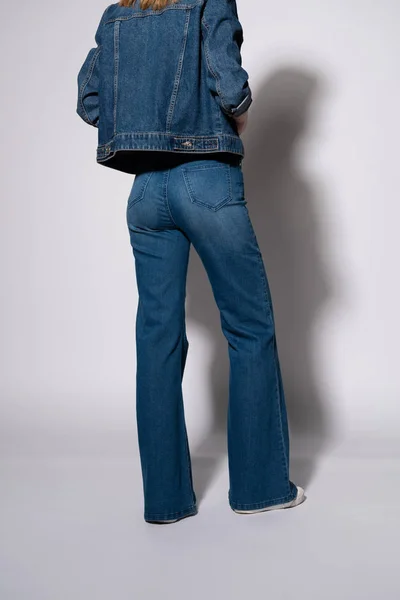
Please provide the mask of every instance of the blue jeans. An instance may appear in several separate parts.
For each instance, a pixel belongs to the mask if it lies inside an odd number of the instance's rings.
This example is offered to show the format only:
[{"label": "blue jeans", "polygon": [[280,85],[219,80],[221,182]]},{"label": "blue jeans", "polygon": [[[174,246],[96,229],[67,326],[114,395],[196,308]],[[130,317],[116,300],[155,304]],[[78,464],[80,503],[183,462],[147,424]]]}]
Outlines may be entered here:
[{"label": "blue jeans", "polygon": [[190,245],[194,246],[206,270],[220,314],[222,331],[227,341],[230,362],[227,437],[229,476],[228,500],[232,509],[251,510],[291,501],[296,495],[297,487],[289,480],[289,436],[287,415],[276,341],[272,302],[264,264],[246,204],[242,166],[214,160],[199,159],[170,168],[141,172],[134,180],[127,206],[127,221],[134,258],[139,299],[136,320],[136,412],[144,497],[144,520],[149,521],[169,520],[196,514],[197,510],[184,412],[182,381],[189,344],[186,336],[185,319],[186,282]]}]

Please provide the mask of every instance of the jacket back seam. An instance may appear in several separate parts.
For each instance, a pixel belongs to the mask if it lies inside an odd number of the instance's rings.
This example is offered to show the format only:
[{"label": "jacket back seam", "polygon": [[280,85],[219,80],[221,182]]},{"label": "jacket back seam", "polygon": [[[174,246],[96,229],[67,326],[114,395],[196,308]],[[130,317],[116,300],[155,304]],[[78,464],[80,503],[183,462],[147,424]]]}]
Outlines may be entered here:
[{"label": "jacket back seam", "polygon": [[114,136],[117,131],[117,108],[118,86],[118,80],[119,58],[119,35],[120,23],[115,21],[114,30],[114,109],[113,113],[114,119]]},{"label": "jacket back seam", "polygon": [[166,133],[171,133],[170,129],[177,97],[179,88],[183,65],[185,51],[188,33],[191,12],[188,9],[185,21],[184,32],[181,51],[179,57],[178,66],[175,78],[173,90],[171,97],[170,104],[167,117],[166,129]]}]

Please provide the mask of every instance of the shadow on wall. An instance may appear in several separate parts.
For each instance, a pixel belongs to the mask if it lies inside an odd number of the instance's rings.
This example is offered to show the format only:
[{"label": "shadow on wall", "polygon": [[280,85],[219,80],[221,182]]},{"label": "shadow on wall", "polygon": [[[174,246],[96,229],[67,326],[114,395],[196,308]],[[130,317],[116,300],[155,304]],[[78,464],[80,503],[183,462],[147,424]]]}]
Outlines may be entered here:
[{"label": "shadow on wall", "polygon": [[[333,295],[332,279],[320,257],[323,243],[318,224],[316,208],[319,198],[297,163],[296,143],[304,140],[312,123],[313,109],[321,87],[320,81],[314,74],[296,69],[279,69],[267,78],[259,89],[252,106],[248,129],[245,135],[246,156],[243,165],[246,195],[249,211],[263,257],[271,289],[276,324],[277,340],[288,411],[291,436],[291,479],[300,485],[307,485],[312,477],[318,458],[335,434],[336,418],[323,396],[314,362],[313,336],[322,311]],[[220,332],[219,316],[206,283],[204,270],[197,256],[192,258],[188,287],[196,292],[188,294],[187,316],[208,330],[213,343],[211,361],[211,390],[213,418],[212,427],[200,444],[191,451],[196,492],[200,499],[209,485],[226,450],[226,417],[228,393],[228,357],[226,341]]]}]

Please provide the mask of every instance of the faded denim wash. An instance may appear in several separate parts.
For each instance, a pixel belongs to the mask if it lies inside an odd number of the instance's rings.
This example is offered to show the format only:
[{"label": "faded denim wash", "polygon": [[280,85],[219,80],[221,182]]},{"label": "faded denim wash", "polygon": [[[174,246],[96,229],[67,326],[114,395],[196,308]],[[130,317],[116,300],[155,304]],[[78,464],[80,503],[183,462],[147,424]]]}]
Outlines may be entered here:
[{"label": "faded denim wash", "polygon": [[233,117],[244,113],[253,101],[248,81],[248,74],[242,66],[241,51],[243,32],[238,16],[235,0],[182,0],[159,10],[147,9],[143,11],[138,0],[132,7],[121,7],[117,3],[109,5],[103,13],[95,35],[96,46],[91,48],[78,73],[77,114],[88,124],[98,128],[97,163],[129,173],[139,173],[143,153],[163,151],[173,154],[229,153],[244,158],[244,148]]},{"label": "faded denim wash", "polygon": [[136,401],[138,436],[144,489],[144,517],[146,521],[165,521],[196,514],[197,504],[192,477],[191,460],[185,422],[182,383],[189,344],[186,334],[185,317],[186,280],[190,248],[192,243],[205,267],[220,314],[222,330],[227,342],[230,364],[227,433],[230,484],[228,498],[232,509],[249,510],[291,501],[296,496],[297,488],[289,479],[289,444],[288,423],[276,340],[272,302],[263,260],[248,211],[241,165],[199,159],[172,168],[141,173],[134,179],[127,205],[127,221],[134,258],[139,297],[136,321],[137,369],[136,378]]}]

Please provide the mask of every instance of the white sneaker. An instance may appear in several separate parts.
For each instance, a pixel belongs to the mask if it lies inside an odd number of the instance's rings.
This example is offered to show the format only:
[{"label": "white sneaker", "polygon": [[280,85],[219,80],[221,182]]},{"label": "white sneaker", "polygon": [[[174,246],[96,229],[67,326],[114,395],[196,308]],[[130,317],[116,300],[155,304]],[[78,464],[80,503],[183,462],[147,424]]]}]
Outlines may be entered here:
[{"label": "white sneaker", "polygon": [[193,513],[191,513],[174,519],[168,520],[150,520],[146,521],[147,523],[156,524],[167,524],[174,523],[181,520],[185,519],[189,517],[197,515],[197,512]]},{"label": "white sneaker", "polygon": [[157,520],[151,521],[147,521],[148,523],[159,524],[167,524],[176,522],[181,519],[172,519],[174,520],[170,520],[158,521]]},{"label": "white sneaker", "polygon": [[306,500],[305,492],[303,488],[297,485],[297,494],[295,498],[291,501],[286,503],[274,505],[258,509],[250,510],[243,510],[233,509],[235,513],[244,514],[249,514],[256,513],[273,510],[290,508],[297,506],[302,503]]}]

